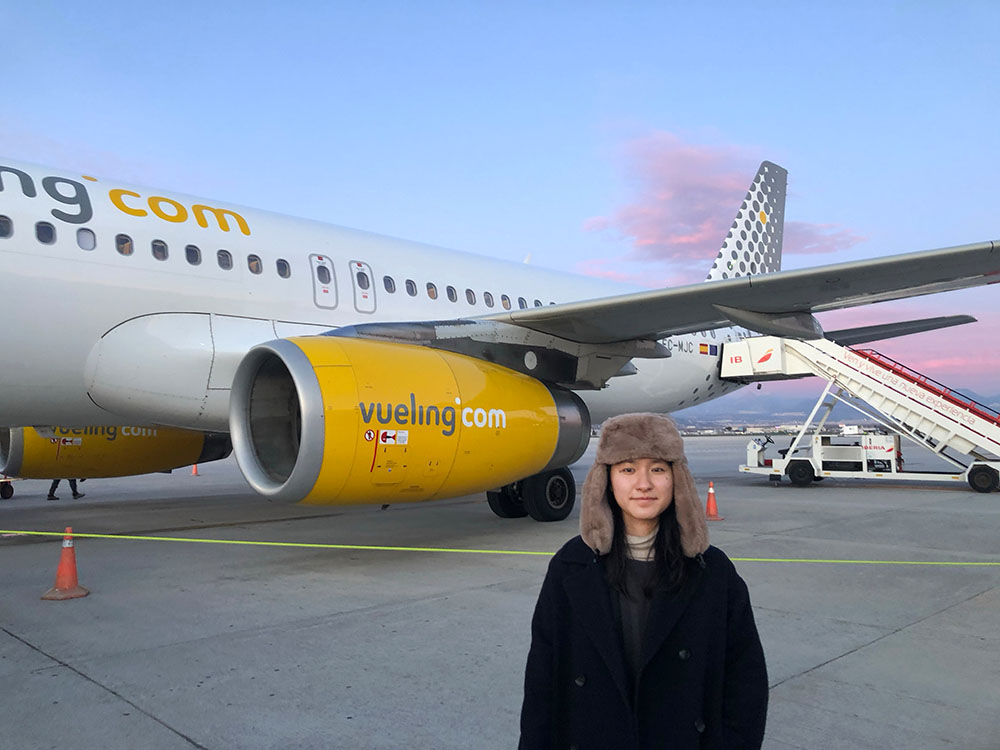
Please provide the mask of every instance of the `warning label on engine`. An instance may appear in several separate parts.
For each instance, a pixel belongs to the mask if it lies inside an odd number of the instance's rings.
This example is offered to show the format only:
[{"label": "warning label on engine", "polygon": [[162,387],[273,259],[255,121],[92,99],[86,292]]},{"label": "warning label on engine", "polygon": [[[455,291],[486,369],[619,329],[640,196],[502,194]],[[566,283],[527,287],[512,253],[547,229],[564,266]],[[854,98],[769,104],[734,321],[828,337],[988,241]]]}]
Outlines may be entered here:
[{"label": "warning label on engine", "polygon": [[384,430],[379,432],[378,437],[379,444],[388,445],[406,445],[408,442],[408,431],[402,430]]}]

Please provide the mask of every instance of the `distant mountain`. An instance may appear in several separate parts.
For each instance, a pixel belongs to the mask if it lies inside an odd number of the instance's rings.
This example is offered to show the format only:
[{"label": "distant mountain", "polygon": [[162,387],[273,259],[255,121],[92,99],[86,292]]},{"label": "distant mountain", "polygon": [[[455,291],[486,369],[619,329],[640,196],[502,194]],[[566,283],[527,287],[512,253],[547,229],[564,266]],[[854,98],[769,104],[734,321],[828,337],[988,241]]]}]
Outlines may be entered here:
[{"label": "distant mountain", "polygon": [[[804,421],[816,403],[825,385],[824,381],[815,378],[791,383],[764,383],[759,391],[753,384],[727,396],[673,413],[679,425],[689,427],[763,425],[771,426],[800,423]],[[952,387],[955,391],[1000,412],[1000,394],[990,396],[978,393],[970,388]],[[843,404],[837,404],[830,418],[836,422],[856,423],[867,420],[862,414]]]}]

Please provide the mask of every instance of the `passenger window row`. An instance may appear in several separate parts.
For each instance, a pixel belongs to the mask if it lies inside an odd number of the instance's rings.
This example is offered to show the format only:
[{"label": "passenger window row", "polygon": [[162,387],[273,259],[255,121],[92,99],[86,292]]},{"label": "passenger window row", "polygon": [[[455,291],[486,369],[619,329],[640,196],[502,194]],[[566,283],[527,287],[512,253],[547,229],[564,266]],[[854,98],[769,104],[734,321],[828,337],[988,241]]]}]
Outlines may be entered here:
[{"label": "passenger window row", "polygon": [[[43,244],[52,245],[56,239],[56,229],[50,222],[37,222],[35,226],[36,239]],[[97,247],[96,233],[86,227],[77,229],[77,244],[82,250],[91,251]],[[134,242],[128,234],[116,234],[115,239],[115,249],[121,256],[132,256],[135,250]],[[152,241],[150,247],[152,256],[159,261],[166,261],[169,256],[169,248],[166,242],[157,239]],[[186,245],[183,253],[188,264],[195,266],[202,264],[202,251],[197,245]],[[228,271],[234,268],[234,258],[230,251],[220,248],[216,253],[216,260],[220,269]],[[247,266],[251,273],[259,275],[263,272],[263,263],[259,255],[249,254],[247,258]],[[0,215],[0,239],[13,237],[13,223],[9,217]],[[291,278],[291,266],[287,260],[279,258],[276,262],[276,271],[281,278]],[[366,272],[358,271],[355,278],[360,289],[368,290],[372,283]],[[386,293],[393,294],[398,290],[393,276],[385,275],[382,280]],[[408,296],[415,298],[418,294],[418,285],[413,279],[405,279],[404,287]],[[429,281],[425,286],[427,297],[435,301],[439,295],[437,285]],[[449,285],[444,288],[447,299],[453,303],[458,302],[459,294],[455,287]],[[494,308],[496,303],[493,293],[485,290],[481,295],[486,308]],[[329,271],[321,266],[316,269],[320,283],[330,284]],[[511,298],[506,294],[501,294],[499,298],[501,307],[505,310],[511,310],[513,306]],[[467,303],[473,306],[477,304],[477,296],[474,290],[467,288],[464,295]],[[525,297],[517,297],[518,309],[527,309],[529,305]],[[543,307],[542,301],[534,298],[533,307]],[[556,304],[550,300],[549,305]]]},{"label": "passenger window row", "polygon": [[[404,282],[404,288],[409,296],[414,297],[418,296],[418,287],[415,281],[407,278]],[[356,275],[358,286],[362,289],[368,289],[371,284],[365,271],[358,271]],[[393,276],[385,275],[383,279],[383,285],[386,292],[394,294],[397,288]],[[439,297],[437,285],[432,282],[428,282],[425,287],[428,298],[435,300]],[[448,285],[445,289],[445,294],[450,302],[457,302],[459,297],[458,292],[455,287]],[[496,305],[493,293],[484,290],[482,297],[484,303],[488,308],[492,308]],[[468,287],[465,291],[466,302],[470,305],[477,305],[477,296],[474,290]],[[501,306],[506,310],[512,309],[511,297],[503,293],[500,297]],[[518,297],[517,302],[519,309],[525,309],[529,307],[527,300],[523,297]],[[532,304],[536,307],[542,307],[543,303],[538,299],[534,299]],[[547,304],[554,305],[551,301]]]},{"label": "passenger window row", "polygon": [[[56,229],[50,222],[37,222],[35,226],[35,236],[40,243],[48,245],[54,244],[56,240]],[[93,251],[97,245],[96,234],[88,228],[84,227],[76,229],[77,246],[86,251]],[[133,254],[135,248],[132,238],[124,233],[115,236],[115,249],[120,255],[129,256]],[[166,261],[170,255],[167,242],[157,239],[152,241],[150,247],[152,256],[159,261]],[[202,264],[202,251],[197,245],[186,245],[184,252],[185,258],[190,265],[195,266]],[[217,265],[224,270],[232,270],[234,266],[233,255],[227,250],[221,249],[216,252]],[[13,222],[9,217],[0,215],[0,240],[13,236]],[[263,271],[263,262],[257,254],[248,254],[247,265],[251,273],[260,275]],[[276,262],[276,272],[282,278],[291,278],[291,266],[287,260],[279,258]]]}]

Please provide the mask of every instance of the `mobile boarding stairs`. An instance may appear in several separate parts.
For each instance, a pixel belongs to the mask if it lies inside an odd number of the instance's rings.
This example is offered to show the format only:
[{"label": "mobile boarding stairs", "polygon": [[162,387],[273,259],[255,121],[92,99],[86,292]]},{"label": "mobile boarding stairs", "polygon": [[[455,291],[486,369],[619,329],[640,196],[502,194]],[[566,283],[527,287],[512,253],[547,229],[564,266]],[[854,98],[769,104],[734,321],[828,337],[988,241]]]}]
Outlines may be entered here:
[{"label": "mobile boarding stairs", "polygon": [[[795,485],[803,486],[827,477],[855,477],[936,481],[967,481],[976,492],[994,492],[1000,485],[1000,413],[950,389],[873,350],[850,349],[827,339],[803,340],[762,335],[724,344],[721,377],[742,382],[776,380],[815,375],[829,382],[806,421],[781,458],[764,459],[764,451],[771,438],[751,441],[747,450],[747,464],[739,467],[742,472],[765,475],[777,482],[786,474]],[[890,434],[862,434],[854,437],[849,445],[838,444],[834,438],[820,434],[836,402],[843,402],[886,428]],[[902,436],[932,452],[956,468],[951,472],[904,471],[900,442]],[[807,432],[822,408],[822,412],[807,444]]]}]

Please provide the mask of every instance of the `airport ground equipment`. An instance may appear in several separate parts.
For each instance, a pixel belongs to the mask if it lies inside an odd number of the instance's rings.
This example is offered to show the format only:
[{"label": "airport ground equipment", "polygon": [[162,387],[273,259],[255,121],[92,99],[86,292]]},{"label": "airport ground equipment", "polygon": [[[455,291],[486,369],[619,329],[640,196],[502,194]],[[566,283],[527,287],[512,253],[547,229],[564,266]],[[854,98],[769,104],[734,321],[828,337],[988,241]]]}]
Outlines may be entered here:
[{"label": "airport ground equipment", "polygon": [[[747,464],[740,467],[741,472],[765,475],[778,482],[784,475],[800,487],[825,477],[856,477],[934,481],[967,481],[976,492],[994,492],[1000,484],[1000,412],[975,401],[875,351],[846,348],[826,339],[804,340],[764,336],[724,344],[721,377],[746,382],[774,380],[815,375],[829,382],[807,419],[781,458],[768,459],[763,456],[769,438],[752,442],[747,448]],[[888,434],[864,434],[851,437],[848,442],[820,434],[836,402],[843,402],[883,426]],[[905,472],[900,443],[901,436],[921,446],[956,467],[954,472]]]}]

